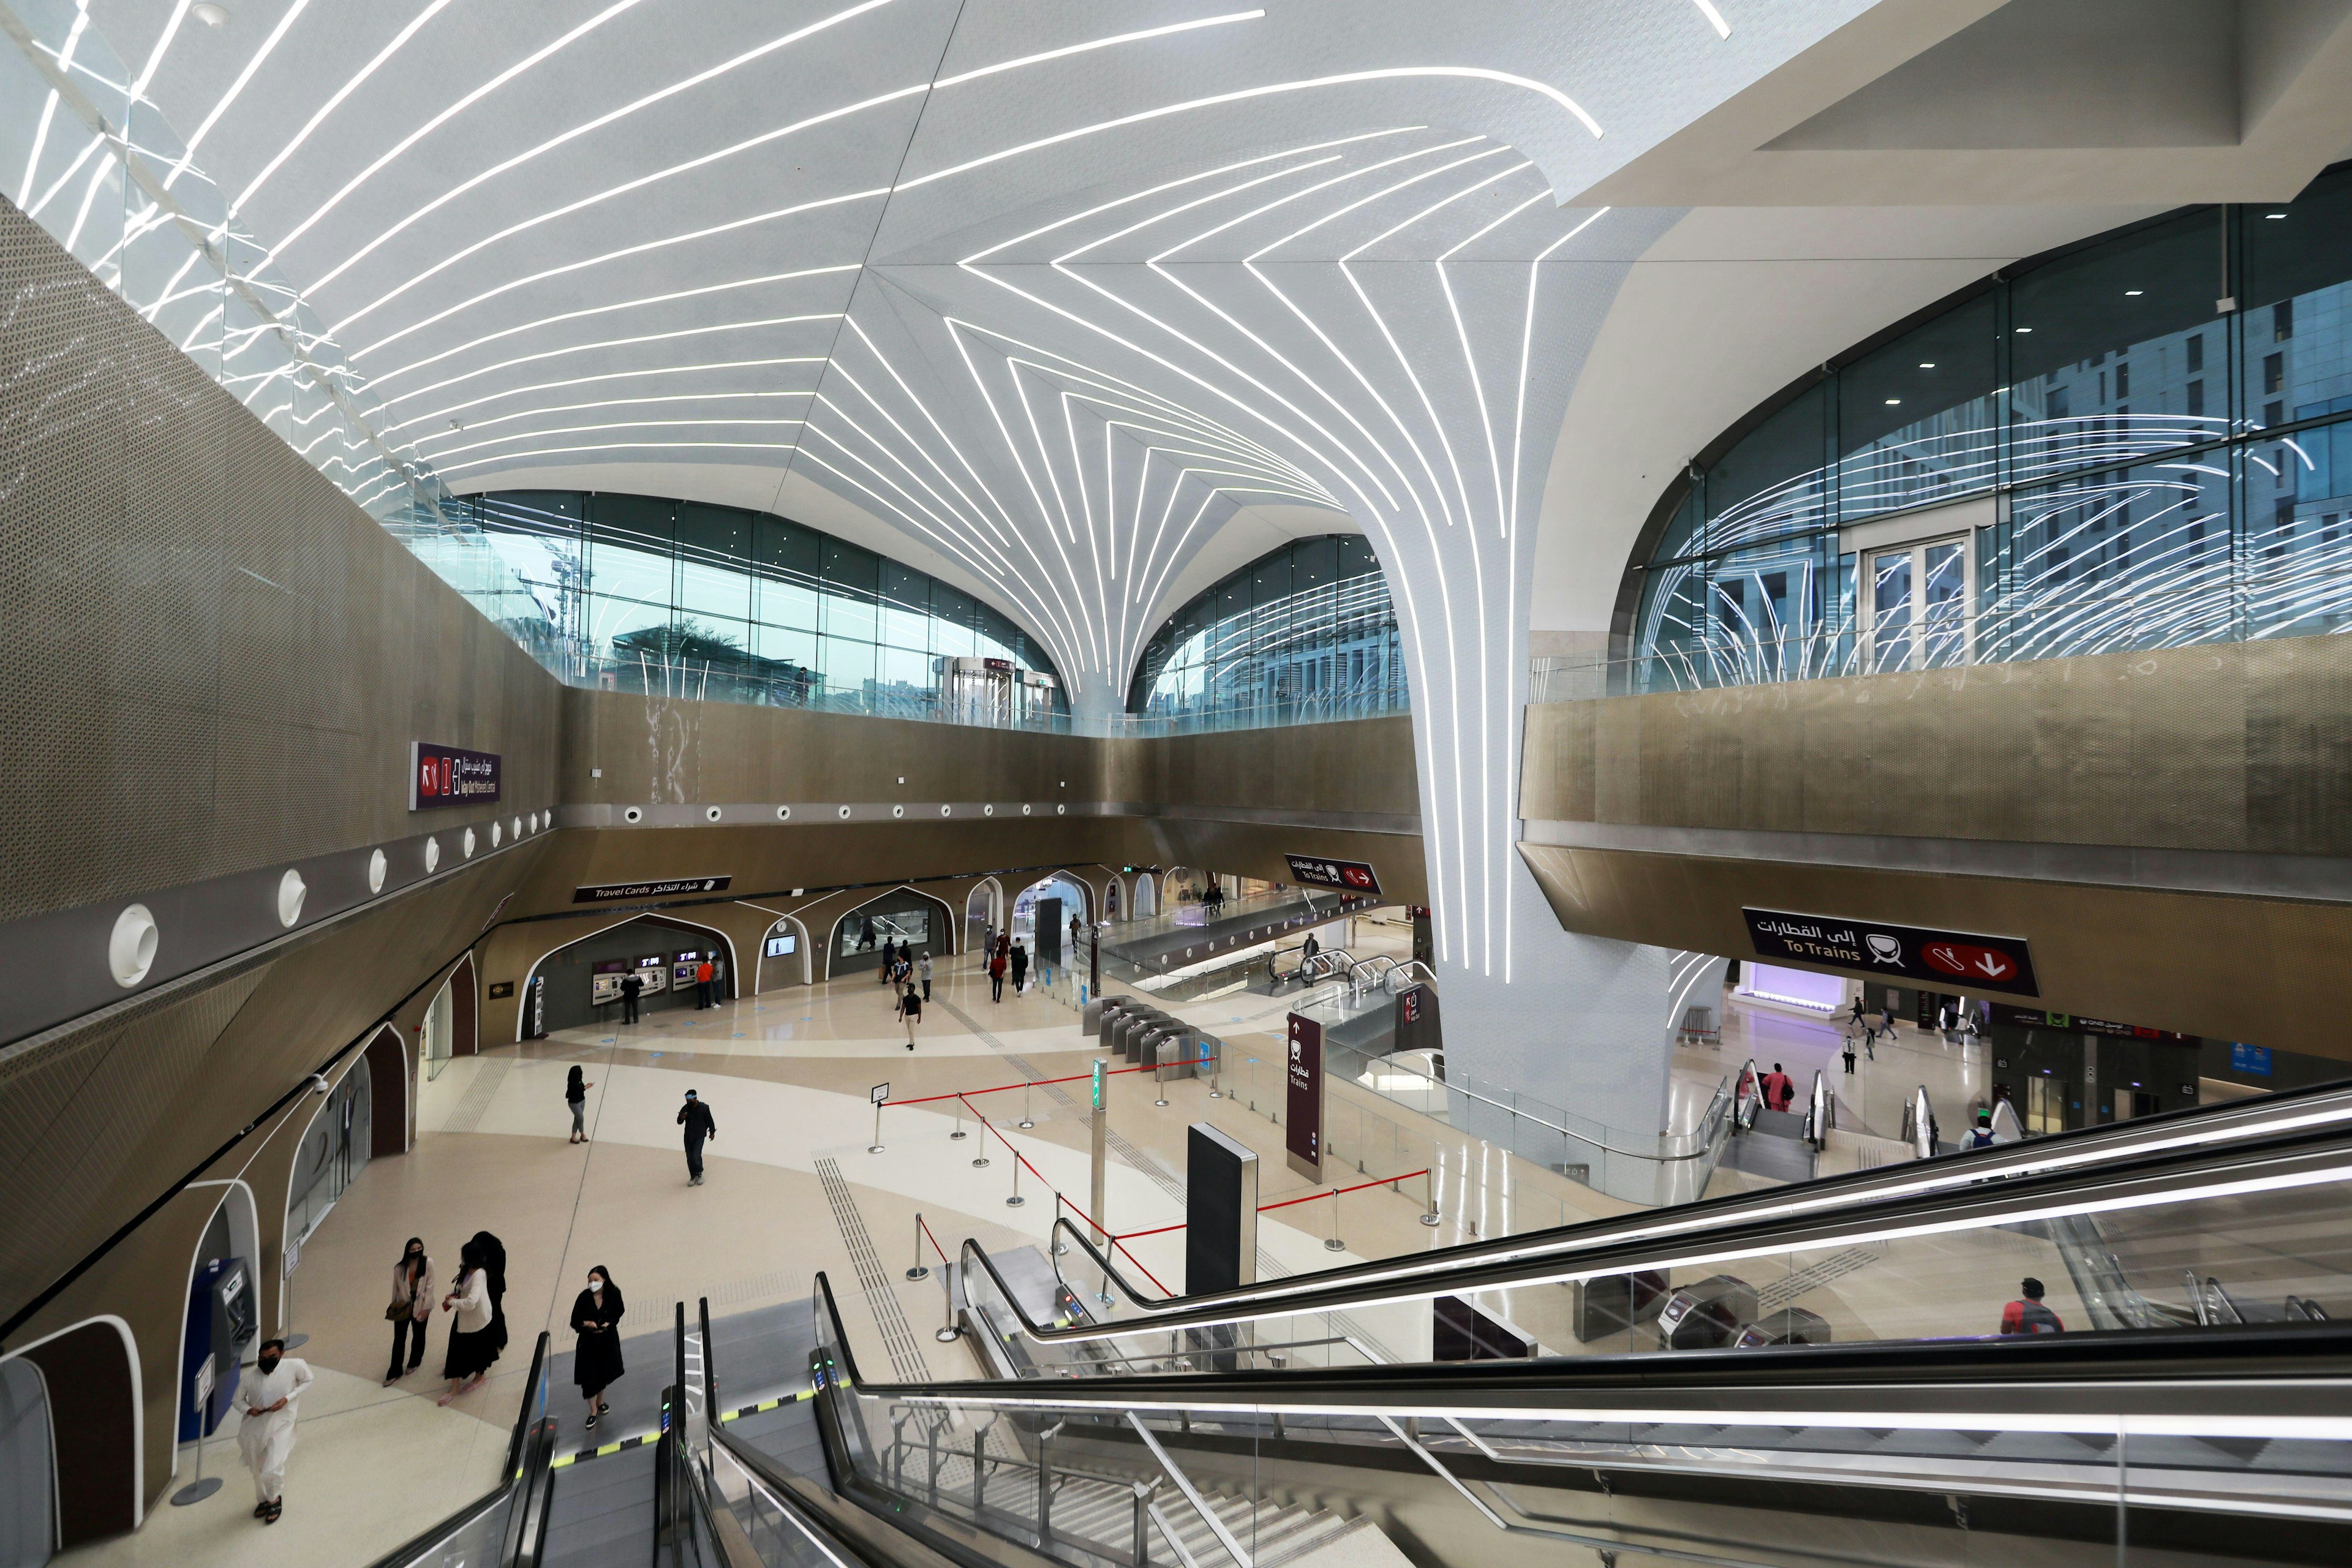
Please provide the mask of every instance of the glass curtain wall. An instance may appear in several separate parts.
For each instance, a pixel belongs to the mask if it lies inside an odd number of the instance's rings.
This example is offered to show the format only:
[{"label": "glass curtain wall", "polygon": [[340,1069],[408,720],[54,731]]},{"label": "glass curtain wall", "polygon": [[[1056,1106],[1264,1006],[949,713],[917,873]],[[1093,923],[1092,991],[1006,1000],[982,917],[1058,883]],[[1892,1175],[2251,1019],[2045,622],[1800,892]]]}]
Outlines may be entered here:
[{"label": "glass curtain wall", "polygon": [[1896,337],[1837,362],[1703,469],[1695,469],[1642,578],[1630,659],[1613,668],[1612,689],[1668,689],[2336,632],[2352,624],[2352,168],[2339,166],[2286,205],[2189,208],[2010,272]]},{"label": "glass curtain wall", "polygon": [[1396,616],[1378,560],[1361,535],[1335,535],[1296,541],[1266,554],[1209,587],[1176,612],[1148,643],[1131,685],[1128,708],[1179,731],[1355,718],[1407,710],[1409,702]]},{"label": "glass curtain wall", "polygon": [[[1067,714],[1056,671],[1034,641],[1006,616],[952,586],[849,542],[775,515],[687,501],[597,492],[509,491],[459,499],[448,509],[497,555],[508,579],[524,585],[529,600],[513,617],[518,638],[568,682],[587,687],[917,719],[1060,728]],[[951,702],[948,694],[975,668],[1024,697],[1013,703]]]}]

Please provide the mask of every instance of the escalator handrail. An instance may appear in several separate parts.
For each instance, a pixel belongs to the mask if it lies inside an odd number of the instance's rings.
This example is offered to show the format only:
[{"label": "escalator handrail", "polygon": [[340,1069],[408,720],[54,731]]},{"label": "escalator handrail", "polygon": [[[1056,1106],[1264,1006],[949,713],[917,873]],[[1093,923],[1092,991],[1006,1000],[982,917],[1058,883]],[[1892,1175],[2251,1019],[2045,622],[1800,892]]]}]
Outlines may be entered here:
[{"label": "escalator handrail", "polygon": [[[541,1413],[533,1408],[536,1393],[551,1344],[551,1334],[543,1330],[537,1338],[530,1376],[527,1380],[507,1453],[506,1465],[496,1486],[456,1510],[431,1527],[375,1560],[370,1568],[403,1568],[420,1560],[436,1546],[510,1497],[520,1502],[524,1471],[530,1468],[543,1472],[544,1467],[526,1466],[526,1459],[534,1456],[528,1445]],[[551,1432],[546,1437],[551,1454]]]},{"label": "escalator handrail", "polygon": [[829,1367],[818,1379],[866,1397],[923,1401],[1006,1412],[1092,1405],[1177,1412],[1235,1409],[1419,1413],[1433,1405],[1478,1419],[1557,1416],[1570,1402],[1601,1418],[1612,1411],[1702,1408],[1722,1414],[1788,1411],[1790,1418],[1840,1412],[1952,1414],[2181,1415],[2186,1394],[2210,1407],[2192,1414],[2341,1421],[2352,1379],[2352,1322],[2281,1323],[2173,1333],[2126,1331],[1795,1345],[1763,1352],[1727,1349],[1459,1363],[1394,1363],[1029,1380],[950,1379],[894,1384],[867,1381],[857,1365],[828,1276],[821,1269],[814,1279]]},{"label": "escalator handrail", "polygon": [[[1792,1188],[1773,1189],[1556,1229],[1507,1237],[1178,1299],[1139,1289],[1081,1226],[1059,1217],[1054,1228],[1080,1249],[1083,1268],[1100,1272],[1152,1328],[1201,1326],[1525,1282],[1548,1271],[1601,1274],[1646,1266],[1633,1248],[1680,1244],[1704,1233],[1710,1247],[1862,1224],[1879,1225],[2028,1198],[2047,1201],[2092,1179],[2110,1188],[2221,1161],[2295,1155],[2302,1147],[2340,1141],[2352,1130],[2352,1095],[2340,1090],[2324,1120],[2272,1118],[2210,1143],[2123,1137],[2100,1140],[2109,1160],[2045,1159],[2057,1140],[2039,1140],[1824,1178]],[[1094,1322],[1055,1328],[1030,1319],[982,1247],[967,1239],[963,1258],[980,1261],[1021,1321],[1024,1334],[1035,1341],[1101,1339],[1137,1330]]]}]

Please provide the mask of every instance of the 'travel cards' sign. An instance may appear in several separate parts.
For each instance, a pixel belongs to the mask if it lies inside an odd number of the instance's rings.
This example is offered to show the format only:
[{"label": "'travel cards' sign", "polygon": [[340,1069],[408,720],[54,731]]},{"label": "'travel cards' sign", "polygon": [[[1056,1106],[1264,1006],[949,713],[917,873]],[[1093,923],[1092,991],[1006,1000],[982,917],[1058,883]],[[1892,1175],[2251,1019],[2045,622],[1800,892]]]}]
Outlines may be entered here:
[{"label": "'travel cards' sign", "polygon": [[1286,857],[1295,880],[1303,885],[1327,887],[1350,892],[1380,895],[1381,887],[1373,868],[1367,863],[1326,858],[1291,854]]},{"label": "'travel cards' sign", "polygon": [[413,811],[435,807],[498,803],[501,793],[501,756],[413,741],[409,782],[409,809]]},{"label": "'travel cards' sign", "polygon": [[2026,940],[2022,938],[1962,933],[1826,916],[1745,909],[1744,914],[1757,956],[1900,977],[1927,985],[1959,992],[2039,994]]},{"label": "'travel cards' sign", "polygon": [[1311,1180],[1320,1181],[1324,1120],[1323,1025],[1293,1012],[1288,1018],[1286,1062],[1286,1147],[1290,1168]]},{"label": "'travel cards' sign", "polygon": [[662,879],[620,884],[576,886],[573,897],[574,903],[604,903],[727,890],[731,882],[731,876]]}]

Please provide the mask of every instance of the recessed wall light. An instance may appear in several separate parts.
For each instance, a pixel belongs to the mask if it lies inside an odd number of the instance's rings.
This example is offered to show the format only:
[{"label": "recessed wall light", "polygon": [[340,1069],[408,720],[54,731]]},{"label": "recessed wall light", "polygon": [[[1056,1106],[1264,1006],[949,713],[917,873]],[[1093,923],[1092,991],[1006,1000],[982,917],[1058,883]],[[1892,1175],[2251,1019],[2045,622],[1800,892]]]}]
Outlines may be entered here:
[{"label": "recessed wall light", "polygon": [[229,14],[225,7],[209,0],[201,0],[190,7],[190,14],[208,27],[217,28],[226,25],[229,18]]},{"label": "recessed wall light", "polygon": [[2264,216],[2267,221],[2281,221],[2286,218],[2288,215],[2283,212],[2265,214]]},{"label": "recessed wall light", "polygon": [[2125,290],[2126,297],[2130,298],[2143,297],[2145,291],[2137,289]]},{"label": "recessed wall light", "polygon": [[2020,327],[2013,330],[2017,334],[2029,334],[2032,332],[2033,329],[2030,327]]},{"label": "recessed wall light", "polygon": [[1920,362],[1918,367],[1923,370],[1931,370],[1937,367],[1936,362]]},{"label": "recessed wall light", "polygon": [[1891,397],[1885,400],[1885,404],[1890,406],[1895,405],[1899,405],[1902,400],[1897,397]]}]

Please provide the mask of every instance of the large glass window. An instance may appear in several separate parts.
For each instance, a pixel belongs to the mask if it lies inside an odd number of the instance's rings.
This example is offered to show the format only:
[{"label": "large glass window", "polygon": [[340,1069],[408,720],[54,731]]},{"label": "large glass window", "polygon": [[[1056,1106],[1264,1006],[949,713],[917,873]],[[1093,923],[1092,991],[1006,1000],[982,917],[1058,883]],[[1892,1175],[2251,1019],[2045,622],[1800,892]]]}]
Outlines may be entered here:
[{"label": "large glass window", "polygon": [[2293,204],[2187,209],[2007,270],[1926,318],[1833,363],[1817,381],[1758,410],[1746,432],[1678,484],[1654,548],[1633,568],[1639,595],[1626,686],[1665,689],[2334,631],[2352,624],[2352,164],[2327,172]]},{"label": "large glass window", "polygon": [[457,500],[447,510],[485,542],[530,602],[501,623],[568,682],[593,687],[904,717],[972,721],[980,710],[950,702],[953,660],[986,657],[1023,670],[1024,700],[977,721],[1055,727],[1067,722],[1057,674],[1037,644],[1007,617],[926,574],[784,518],[732,508],[605,493],[501,492]]},{"label": "large glass window", "polygon": [[1366,716],[1406,710],[1408,700],[1397,621],[1378,561],[1360,535],[1331,535],[1287,543],[1213,584],[1177,611],[1148,643],[1129,692],[1129,710],[1168,720],[1178,729],[1233,727]]}]

